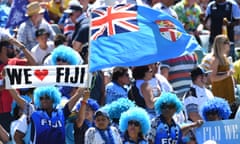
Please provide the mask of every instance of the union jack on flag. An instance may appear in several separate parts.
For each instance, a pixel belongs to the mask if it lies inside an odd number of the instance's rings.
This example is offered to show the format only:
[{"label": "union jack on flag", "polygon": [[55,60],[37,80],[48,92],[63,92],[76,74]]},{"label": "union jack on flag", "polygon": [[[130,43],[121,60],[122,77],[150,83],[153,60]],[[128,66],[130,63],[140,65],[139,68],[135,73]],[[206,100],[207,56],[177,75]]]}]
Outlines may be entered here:
[{"label": "union jack on flag", "polygon": [[121,33],[131,32],[138,31],[139,29],[137,18],[137,6],[132,4],[128,4],[126,5],[117,5],[113,7],[103,7],[96,9],[92,10],[91,15],[92,15],[91,24],[91,40],[95,40],[100,37],[106,36],[110,36]]}]

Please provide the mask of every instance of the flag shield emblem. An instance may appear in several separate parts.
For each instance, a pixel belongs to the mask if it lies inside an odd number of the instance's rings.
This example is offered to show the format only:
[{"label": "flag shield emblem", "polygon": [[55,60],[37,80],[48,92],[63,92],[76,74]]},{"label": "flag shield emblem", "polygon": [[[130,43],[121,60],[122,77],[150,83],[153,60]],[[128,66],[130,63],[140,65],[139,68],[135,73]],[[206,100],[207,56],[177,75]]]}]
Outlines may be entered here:
[{"label": "flag shield emblem", "polygon": [[182,34],[181,32],[176,29],[176,27],[171,21],[167,20],[157,20],[156,23],[158,25],[160,33],[164,38],[170,41],[174,42],[181,38]]}]

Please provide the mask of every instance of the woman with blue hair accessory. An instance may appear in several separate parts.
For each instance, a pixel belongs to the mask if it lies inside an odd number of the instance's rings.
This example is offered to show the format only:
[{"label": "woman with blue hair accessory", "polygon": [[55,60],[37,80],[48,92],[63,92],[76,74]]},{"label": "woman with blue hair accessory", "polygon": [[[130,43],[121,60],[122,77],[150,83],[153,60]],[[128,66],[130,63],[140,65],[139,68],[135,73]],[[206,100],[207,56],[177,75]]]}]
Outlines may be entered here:
[{"label": "woman with blue hair accessory", "polygon": [[225,99],[218,97],[216,97],[204,103],[201,109],[202,116],[205,121],[210,121],[225,120],[229,118],[232,112],[229,105],[228,101],[225,100]]},{"label": "woman with blue hair accessory", "polygon": [[179,99],[176,95],[177,94],[170,93],[166,92],[168,93],[162,93],[160,97],[158,98],[154,104],[155,109],[158,115],[158,116],[152,119],[150,132],[148,135],[148,139],[149,143],[161,144],[164,143],[171,143],[178,144],[182,143],[182,132],[180,126],[174,122],[176,121],[173,120],[173,116],[176,112],[178,113],[181,111],[183,107],[181,102]]},{"label": "woman with blue hair accessory", "polygon": [[120,98],[115,101],[114,101],[106,106],[107,108],[108,106],[108,111],[107,109],[110,118],[112,121],[112,125],[116,127],[117,128],[118,128],[119,122],[120,117],[122,113],[128,110],[129,108],[137,106],[135,104],[135,103],[127,98]]},{"label": "woman with blue hair accessory", "polygon": [[150,118],[148,114],[143,108],[137,107],[133,107],[128,110],[122,113],[121,118],[120,116],[119,128],[124,134],[124,139],[123,144],[146,144],[148,143],[146,139],[145,141],[144,135],[146,135],[150,129]]},{"label": "woman with blue hair accessory", "polygon": [[[61,95],[61,94],[57,88],[52,86],[45,86],[43,87],[39,87],[34,90],[34,94],[33,95],[34,99],[34,103],[36,110],[35,110],[31,113],[30,128],[29,133],[30,131],[30,142],[33,143],[37,143],[41,144],[48,143],[52,143],[65,144],[65,119],[70,113],[70,112],[78,99],[82,96],[83,91],[78,91],[69,101],[65,106],[63,109],[57,109],[57,105],[60,103]],[[17,90],[11,89],[13,90],[9,90],[12,96],[17,102],[20,106],[22,109],[23,107],[25,111],[32,111],[27,109],[31,108],[31,104],[27,103],[24,99],[22,99],[16,91]]]},{"label": "woman with blue hair accessory", "polygon": [[57,47],[52,51],[52,55],[51,57],[52,61],[52,65],[79,65],[83,63],[83,61],[80,55],[72,48],[64,45],[61,45]]}]

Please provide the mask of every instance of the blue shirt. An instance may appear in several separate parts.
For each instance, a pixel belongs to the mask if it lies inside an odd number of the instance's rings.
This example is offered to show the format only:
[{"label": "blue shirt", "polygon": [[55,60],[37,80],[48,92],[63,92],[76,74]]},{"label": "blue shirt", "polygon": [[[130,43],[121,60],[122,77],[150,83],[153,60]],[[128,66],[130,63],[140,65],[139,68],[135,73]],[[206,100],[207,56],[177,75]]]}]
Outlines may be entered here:
[{"label": "blue shirt", "polygon": [[119,98],[123,97],[124,98],[128,98],[128,90],[122,86],[115,82],[109,82],[111,83],[107,84],[105,89],[106,93],[106,103],[110,103],[118,99]]}]

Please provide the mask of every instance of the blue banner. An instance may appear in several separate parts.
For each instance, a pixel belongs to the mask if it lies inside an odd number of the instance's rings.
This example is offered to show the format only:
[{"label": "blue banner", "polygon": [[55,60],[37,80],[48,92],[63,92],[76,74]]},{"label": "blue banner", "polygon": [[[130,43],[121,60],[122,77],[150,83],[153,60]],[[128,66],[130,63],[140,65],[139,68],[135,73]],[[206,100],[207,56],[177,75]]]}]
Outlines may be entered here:
[{"label": "blue banner", "polygon": [[137,66],[144,65],[184,55],[193,52],[196,48],[200,47],[194,37],[186,32],[184,28],[180,22],[174,18],[162,11],[157,11],[148,7],[128,4],[126,5],[119,5],[112,7],[102,7],[91,11],[91,24],[90,31],[91,29],[90,44],[90,71],[95,71],[114,66]]},{"label": "blue banner", "polygon": [[216,121],[206,122],[199,128],[197,128],[196,133],[197,142],[200,144],[202,144],[206,141],[209,140],[213,140],[217,142],[217,144],[239,144],[240,142],[240,121],[238,120],[224,120],[220,121]]}]

